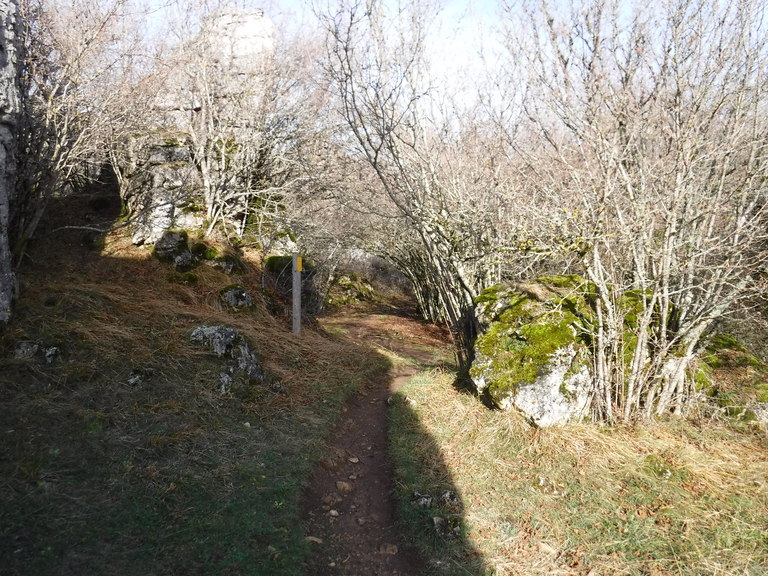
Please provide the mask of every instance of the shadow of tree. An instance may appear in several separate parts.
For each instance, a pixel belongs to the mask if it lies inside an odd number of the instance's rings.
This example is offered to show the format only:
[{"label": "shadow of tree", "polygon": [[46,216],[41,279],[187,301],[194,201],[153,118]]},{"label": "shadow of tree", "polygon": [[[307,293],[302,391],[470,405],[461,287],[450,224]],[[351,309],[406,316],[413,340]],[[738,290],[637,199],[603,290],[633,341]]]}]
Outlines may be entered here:
[{"label": "shadow of tree", "polygon": [[390,449],[395,465],[395,478],[398,488],[398,504],[404,530],[411,541],[415,543],[428,566],[428,574],[481,576],[490,573],[480,553],[473,545],[468,535],[465,519],[465,505],[462,494],[455,485],[450,468],[438,443],[424,426],[419,415],[413,408],[413,401],[404,392],[397,392],[390,407]]}]

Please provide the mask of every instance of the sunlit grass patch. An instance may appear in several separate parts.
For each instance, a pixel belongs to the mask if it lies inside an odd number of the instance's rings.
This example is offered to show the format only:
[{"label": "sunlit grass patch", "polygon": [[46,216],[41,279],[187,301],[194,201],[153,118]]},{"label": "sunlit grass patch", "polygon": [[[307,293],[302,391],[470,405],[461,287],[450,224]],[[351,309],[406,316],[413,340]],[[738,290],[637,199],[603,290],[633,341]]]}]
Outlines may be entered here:
[{"label": "sunlit grass patch", "polygon": [[[712,424],[697,428],[679,420],[652,427],[606,428],[585,425],[533,430],[517,414],[488,410],[474,399],[453,389],[451,373],[425,372],[406,385],[392,408],[392,449],[396,462],[401,504],[413,534],[427,552],[453,566],[447,573],[475,573],[481,556],[483,569],[496,574],[763,574],[768,572],[768,448],[765,433],[755,428],[732,429]],[[408,504],[409,494],[417,486],[438,486],[451,483],[464,501],[463,520],[466,541],[459,545],[447,539],[436,540],[427,523]]]}]

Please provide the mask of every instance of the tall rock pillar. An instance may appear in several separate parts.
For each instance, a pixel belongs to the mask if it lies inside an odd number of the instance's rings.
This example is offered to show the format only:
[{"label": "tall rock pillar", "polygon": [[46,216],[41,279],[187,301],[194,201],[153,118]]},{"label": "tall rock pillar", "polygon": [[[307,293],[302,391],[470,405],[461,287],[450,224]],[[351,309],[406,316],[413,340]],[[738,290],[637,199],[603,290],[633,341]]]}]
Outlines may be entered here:
[{"label": "tall rock pillar", "polygon": [[16,28],[18,6],[16,0],[0,0],[0,326],[9,320],[12,301],[16,291],[16,283],[9,237],[10,207],[14,195],[16,171],[16,140],[15,135],[19,105]]}]

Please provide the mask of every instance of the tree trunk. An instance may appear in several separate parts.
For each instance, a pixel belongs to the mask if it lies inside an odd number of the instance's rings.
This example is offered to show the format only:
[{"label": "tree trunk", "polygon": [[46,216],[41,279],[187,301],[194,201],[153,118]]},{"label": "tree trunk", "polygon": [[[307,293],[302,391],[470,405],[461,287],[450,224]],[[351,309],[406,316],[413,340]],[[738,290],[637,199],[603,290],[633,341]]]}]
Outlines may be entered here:
[{"label": "tree trunk", "polygon": [[14,195],[16,171],[15,134],[19,104],[16,44],[16,32],[17,6],[15,0],[0,0],[0,326],[10,319],[12,301],[16,293],[16,283],[13,267],[9,225],[10,221],[11,201]]}]

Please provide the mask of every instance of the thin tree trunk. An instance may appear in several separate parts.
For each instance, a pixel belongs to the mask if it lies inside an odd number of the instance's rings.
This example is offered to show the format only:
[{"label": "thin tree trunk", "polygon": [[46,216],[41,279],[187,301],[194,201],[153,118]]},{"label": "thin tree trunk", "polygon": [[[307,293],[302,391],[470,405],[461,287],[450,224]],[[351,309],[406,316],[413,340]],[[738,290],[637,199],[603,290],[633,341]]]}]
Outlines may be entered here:
[{"label": "thin tree trunk", "polygon": [[13,267],[13,257],[10,244],[10,223],[11,201],[15,187],[16,168],[15,163],[15,132],[19,103],[17,70],[15,26],[18,6],[14,0],[0,0],[0,45],[6,53],[0,68],[0,324],[4,324],[10,318],[12,302],[16,293],[16,283]]}]

